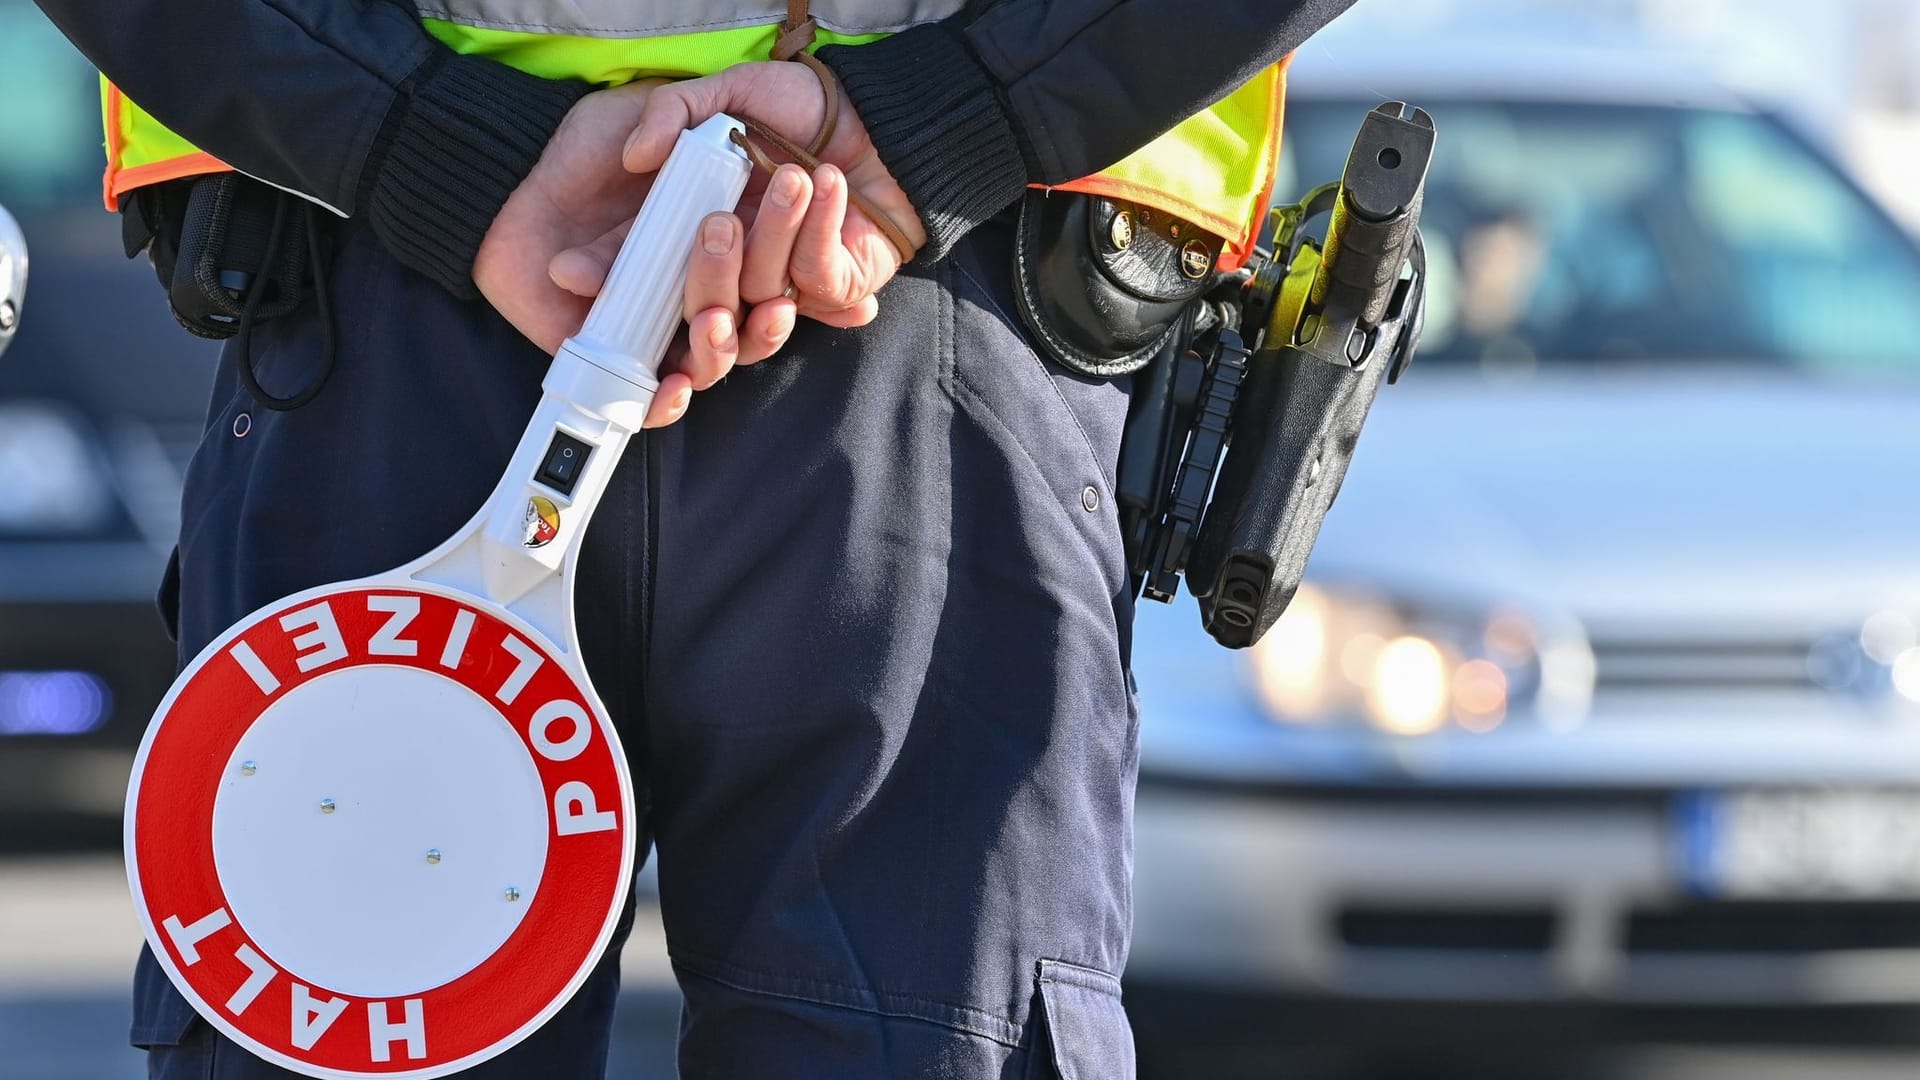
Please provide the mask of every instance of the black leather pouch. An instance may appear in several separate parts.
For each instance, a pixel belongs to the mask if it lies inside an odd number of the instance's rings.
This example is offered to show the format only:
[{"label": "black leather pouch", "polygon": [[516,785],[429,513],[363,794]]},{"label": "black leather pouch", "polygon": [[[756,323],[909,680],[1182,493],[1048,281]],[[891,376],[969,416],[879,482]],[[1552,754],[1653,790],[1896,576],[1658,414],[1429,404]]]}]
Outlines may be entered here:
[{"label": "black leather pouch", "polygon": [[1117,377],[1143,368],[1178,329],[1182,311],[1210,287],[1220,250],[1220,239],[1160,210],[1084,194],[1033,190],[1024,196],[1019,215],[1014,274],[1020,316],[1051,358],[1080,373],[1099,378]]}]

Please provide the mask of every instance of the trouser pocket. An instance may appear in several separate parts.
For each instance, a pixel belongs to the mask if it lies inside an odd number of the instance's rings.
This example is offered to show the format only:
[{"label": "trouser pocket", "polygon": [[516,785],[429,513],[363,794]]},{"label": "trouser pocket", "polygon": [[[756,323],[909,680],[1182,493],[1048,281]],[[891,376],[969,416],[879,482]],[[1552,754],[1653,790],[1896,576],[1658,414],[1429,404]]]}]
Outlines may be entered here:
[{"label": "trouser pocket", "polygon": [[1055,960],[1041,960],[1038,965],[1039,994],[1045,1031],[1035,1048],[1039,1075],[1064,1080],[1131,1080],[1135,1074],[1134,1044],[1123,1006],[1118,978],[1094,969]]}]

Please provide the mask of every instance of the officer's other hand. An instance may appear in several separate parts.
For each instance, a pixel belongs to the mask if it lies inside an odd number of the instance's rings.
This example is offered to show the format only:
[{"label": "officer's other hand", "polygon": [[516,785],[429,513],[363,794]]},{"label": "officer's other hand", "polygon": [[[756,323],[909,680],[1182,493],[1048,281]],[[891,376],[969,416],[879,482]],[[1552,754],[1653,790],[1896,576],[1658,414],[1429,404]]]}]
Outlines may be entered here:
[{"label": "officer's other hand", "polygon": [[[653,176],[624,170],[615,150],[641,119],[647,97],[659,83],[639,83],[586,95],[574,106],[550,140],[537,164],[509,197],[485,235],[474,262],[473,278],[481,293],[513,326],[550,355],[584,323],[591,301],[557,284],[547,270],[554,256],[617,230],[621,237],[644,200]],[[665,373],[646,420],[649,427],[671,423],[686,412],[693,386],[686,374]]]},{"label": "officer's other hand", "polygon": [[[896,222],[916,246],[925,242],[925,232],[909,200],[879,159],[856,112],[841,94],[834,136],[821,156],[825,163],[810,175],[797,165],[783,165],[771,179],[757,173],[736,215],[719,214],[703,223],[690,265],[685,313],[689,326],[689,349],[680,367],[699,389],[714,383],[737,363],[751,363],[772,355],[784,345],[799,315],[842,328],[866,324],[878,314],[877,291],[899,270],[900,255],[886,235],[848,199],[848,190],[857,191]],[[680,132],[722,112],[755,119],[799,144],[811,142],[821,125],[827,101],[815,74],[799,63],[744,64],[713,76],[662,86],[651,95],[625,150],[625,166],[635,173],[650,174],[664,164]],[[586,296],[597,291],[618,248],[616,235],[554,260],[553,278]]]}]

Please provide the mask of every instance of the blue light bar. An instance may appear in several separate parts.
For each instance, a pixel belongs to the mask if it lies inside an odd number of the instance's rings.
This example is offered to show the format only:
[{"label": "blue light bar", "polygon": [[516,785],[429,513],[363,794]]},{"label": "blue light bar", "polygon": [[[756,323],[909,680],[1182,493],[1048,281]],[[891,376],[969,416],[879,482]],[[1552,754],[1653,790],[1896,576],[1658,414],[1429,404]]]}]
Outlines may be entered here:
[{"label": "blue light bar", "polygon": [[112,693],[105,680],[96,675],[80,671],[0,671],[0,736],[46,735],[65,736],[86,734],[100,728],[111,713]]}]

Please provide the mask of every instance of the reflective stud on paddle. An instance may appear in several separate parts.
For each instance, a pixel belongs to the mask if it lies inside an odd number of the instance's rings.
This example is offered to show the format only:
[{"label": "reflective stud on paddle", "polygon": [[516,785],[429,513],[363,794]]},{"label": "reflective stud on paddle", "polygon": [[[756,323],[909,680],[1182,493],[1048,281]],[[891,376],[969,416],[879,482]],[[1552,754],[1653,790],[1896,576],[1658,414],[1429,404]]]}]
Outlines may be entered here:
[{"label": "reflective stud on paddle", "polygon": [[440,547],[408,565],[367,579],[319,587],[270,604],[230,628],[188,664],[156,712],[138,752],[126,803],[125,856],[136,911],[157,959],[196,1011],[260,1058],[310,1077],[442,1077],[499,1054],[532,1033],[571,998],[607,949],[633,874],[634,798],[618,740],[580,659],[572,596],[581,535],[628,438],[641,427],[680,313],[688,257],[700,219],[737,203],[751,165],[727,136],[739,123],[719,116],[684,135],[656,181],[581,332],[561,346],[507,473],[476,517]]}]

